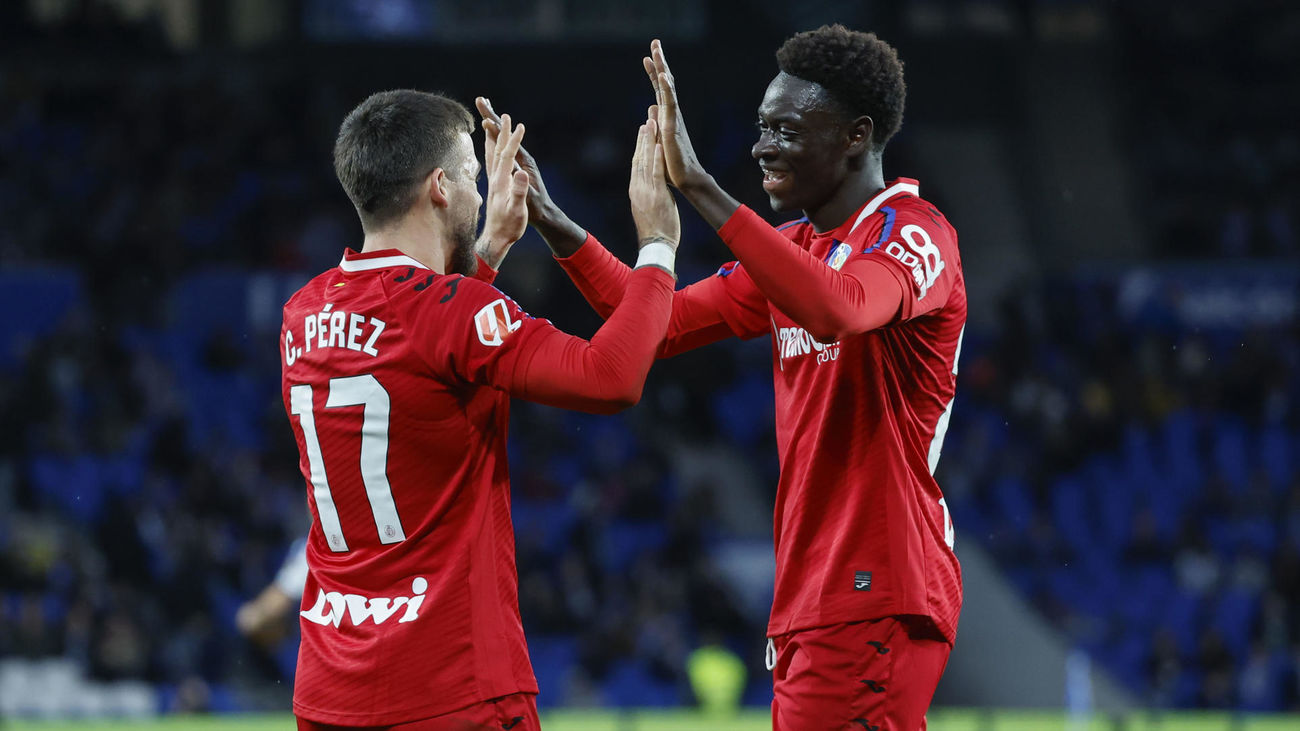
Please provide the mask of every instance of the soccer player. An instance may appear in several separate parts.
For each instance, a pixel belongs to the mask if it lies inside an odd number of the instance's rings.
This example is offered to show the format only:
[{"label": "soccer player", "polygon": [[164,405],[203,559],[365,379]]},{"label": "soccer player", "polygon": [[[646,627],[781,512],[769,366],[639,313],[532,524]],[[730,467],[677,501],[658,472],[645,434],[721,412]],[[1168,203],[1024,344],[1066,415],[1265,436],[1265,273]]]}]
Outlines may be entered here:
[{"label": "soccer player", "polygon": [[[527,174],[512,167],[525,130],[505,117],[487,142],[481,166],[471,140],[474,122],[467,108],[443,96],[401,89],[372,95],[343,121],[334,149],[335,173],[358,211],[365,236],[360,252],[346,250],[339,265],[312,279],[285,304],[281,343],[283,397],[298,445],[313,520],[305,549],[309,568],[302,603],[300,649],[293,704],[300,730],[357,727],[429,731],[449,729],[538,729],[534,681],[519,614],[506,452],[509,398],[609,414],[637,402],[669,317],[679,222],[652,120],[640,127],[628,194],[642,247],[622,302],[589,342],[563,333],[545,320],[533,318],[487,282],[493,273],[477,266],[476,250],[496,264],[527,227]],[[483,235],[474,241],[481,199],[475,182],[482,167],[489,182]]]},{"label": "soccer player", "polygon": [[[881,166],[884,148],[901,124],[906,89],[896,50],[875,36],[836,25],[794,35],[776,53],[779,68],[758,109],[758,139],[752,149],[772,208],[779,212],[802,211],[803,216],[775,229],[724,191],[702,167],[691,145],[662,46],[655,40],[644,63],[655,90],[657,115],[671,181],[715,230],[738,259],[722,266],[714,276],[675,292],[668,334],[658,354],[665,357],[730,336],[754,338],[771,333],[780,473],[774,517],[776,573],[767,658],[774,675],[773,727],[779,731],[824,731],[828,729],[924,730],[925,715],[954,640],[961,600],[960,568],[953,550],[954,528],[934,474],[947,428],[967,307],[956,233],[944,216],[922,197],[915,179],[885,180]],[[550,201],[532,158],[521,152],[520,163],[530,173],[530,218],[589,302],[605,317],[630,293],[629,270]]]}]

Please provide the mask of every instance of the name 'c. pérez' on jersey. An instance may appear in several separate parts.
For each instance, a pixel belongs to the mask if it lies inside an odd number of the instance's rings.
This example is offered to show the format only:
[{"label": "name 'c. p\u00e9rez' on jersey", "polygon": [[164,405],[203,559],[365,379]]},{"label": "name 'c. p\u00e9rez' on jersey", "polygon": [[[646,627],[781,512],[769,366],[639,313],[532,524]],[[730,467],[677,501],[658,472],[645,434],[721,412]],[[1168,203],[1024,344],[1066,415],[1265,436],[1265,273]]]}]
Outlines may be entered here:
[{"label": "name 'c. p\u00e9rez' on jersey", "polygon": [[295,337],[292,328],[286,328],[283,345],[286,366],[292,366],[298,358],[315,348],[319,349],[334,347],[360,352],[373,357],[378,356],[377,341],[387,325],[384,321],[361,314],[333,310],[333,303],[324,305],[321,311],[307,315],[303,321],[304,340],[301,346],[295,345]]},{"label": "name 'c. p\u00e9rez' on jersey", "polygon": [[412,596],[384,597],[368,597],[360,595],[320,590],[313,608],[299,612],[303,618],[318,625],[333,625],[337,629],[346,615],[353,626],[358,626],[371,618],[376,625],[382,624],[405,608],[397,623],[410,622],[416,620],[428,587],[428,581],[422,577],[416,577],[412,582]]}]

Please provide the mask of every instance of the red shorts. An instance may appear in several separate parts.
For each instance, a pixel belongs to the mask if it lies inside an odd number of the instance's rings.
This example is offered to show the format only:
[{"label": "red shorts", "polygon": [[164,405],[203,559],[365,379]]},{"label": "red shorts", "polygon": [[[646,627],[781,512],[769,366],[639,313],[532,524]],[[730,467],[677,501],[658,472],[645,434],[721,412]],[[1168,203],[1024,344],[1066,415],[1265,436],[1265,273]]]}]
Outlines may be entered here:
[{"label": "red shorts", "polygon": [[925,715],[949,657],[951,646],[925,617],[892,617],[793,632],[772,638],[775,651],[773,717],[773,731],[925,731]]},{"label": "red shorts", "polygon": [[386,726],[344,726],[325,724],[298,718],[297,727],[299,731],[540,731],[535,695],[530,693],[518,693],[489,700],[454,712],[426,719]]}]

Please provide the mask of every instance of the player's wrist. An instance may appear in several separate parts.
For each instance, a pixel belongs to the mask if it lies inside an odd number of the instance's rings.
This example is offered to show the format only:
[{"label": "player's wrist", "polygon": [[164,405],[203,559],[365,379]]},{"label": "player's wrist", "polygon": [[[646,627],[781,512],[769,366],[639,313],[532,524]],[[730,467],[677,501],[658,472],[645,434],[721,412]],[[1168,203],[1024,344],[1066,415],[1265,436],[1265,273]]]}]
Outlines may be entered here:
[{"label": "player's wrist", "polygon": [[666,238],[658,237],[643,240],[638,256],[635,268],[651,266],[660,268],[675,276],[676,242]]}]

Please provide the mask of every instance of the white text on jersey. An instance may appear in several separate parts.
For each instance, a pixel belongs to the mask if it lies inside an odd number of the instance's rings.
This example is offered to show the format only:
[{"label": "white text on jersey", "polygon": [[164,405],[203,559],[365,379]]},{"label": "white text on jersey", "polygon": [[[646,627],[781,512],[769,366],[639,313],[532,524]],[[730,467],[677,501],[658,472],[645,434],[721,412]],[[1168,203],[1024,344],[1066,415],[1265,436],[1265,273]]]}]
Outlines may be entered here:
[{"label": "white text on jersey", "polygon": [[895,258],[911,269],[916,284],[919,290],[918,300],[923,299],[928,291],[945,267],[940,251],[923,227],[909,223],[902,228],[900,234],[912,251],[908,251],[898,241],[890,241],[886,246],[886,253]]},{"label": "white text on jersey", "polygon": [[358,626],[370,619],[377,625],[382,624],[395,615],[405,607],[405,611],[397,623],[415,621],[429,583],[422,577],[416,577],[412,583],[413,596],[383,597],[372,598],[359,595],[320,590],[313,608],[299,612],[303,618],[318,625],[332,625],[338,628],[346,615],[353,626]]},{"label": "white text on jersey", "polygon": [[295,346],[292,328],[286,330],[284,341],[285,365],[292,366],[299,357],[315,348],[342,348],[378,357],[377,340],[387,325],[384,321],[357,313],[349,313],[341,310],[333,311],[333,304],[326,304],[320,312],[307,315],[303,323],[304,340],[302,346]]},{"label": "white text on jersey", "polygon": [[805,329],[797,327],[782,327],[776,331],[778,353],[780,360],[806,355],[812,352],[818,353],[816,359],[818,364],[836,360],[840,352],[840,342],[822,343],[813,338]]}]

